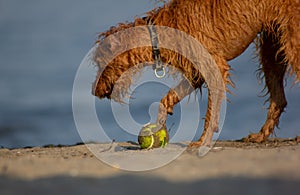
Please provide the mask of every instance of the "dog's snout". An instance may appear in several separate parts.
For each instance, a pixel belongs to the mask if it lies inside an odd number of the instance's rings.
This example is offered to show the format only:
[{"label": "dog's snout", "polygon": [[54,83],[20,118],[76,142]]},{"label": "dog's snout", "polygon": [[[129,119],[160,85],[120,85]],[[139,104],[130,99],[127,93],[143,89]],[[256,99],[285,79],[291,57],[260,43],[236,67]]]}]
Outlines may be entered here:
[{"label": "dog's snout", "polygon": [[110,99],[111,97],[111,95],[112,91],[110,86],[106,86],[106,84],[104,83],[99,83],[98,79],[97,81],[93,83],[92,88],[92,95],[93,95],[101,99],[103,98],[107,98]]}]

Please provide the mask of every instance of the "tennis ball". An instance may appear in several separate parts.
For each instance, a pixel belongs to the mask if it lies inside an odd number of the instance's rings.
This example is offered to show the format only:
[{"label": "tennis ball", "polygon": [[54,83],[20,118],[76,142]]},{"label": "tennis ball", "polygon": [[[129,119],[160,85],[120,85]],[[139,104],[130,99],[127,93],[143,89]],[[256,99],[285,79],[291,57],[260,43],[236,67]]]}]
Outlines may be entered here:
[{"label": "tennis ball", "polygon": [[169,139],[169,135],[168,132],[165,127],[160,125],[154,124],[150,124],[145,126],[141,129],[141,130],[138,137],[138,141],[140,145],[141,149],[149,149],[154,148],[165,147],[168,143]]},{"label": "tennis ball", "polygon": [[158,144],[157,147],[163,147],[167,145],[169,140],[169,137],[168,132],[165,128],[161,128],[160,130],[154,133],[154,139],[155,137],[154,145]]},{"label": "tennis ball", "polygon": [[150,128],[143,127],[139,134],[138,139],[138,141],[140,145],[141,149],[149,149],[153,147],[154,142],[154,138],[153,133]]}]

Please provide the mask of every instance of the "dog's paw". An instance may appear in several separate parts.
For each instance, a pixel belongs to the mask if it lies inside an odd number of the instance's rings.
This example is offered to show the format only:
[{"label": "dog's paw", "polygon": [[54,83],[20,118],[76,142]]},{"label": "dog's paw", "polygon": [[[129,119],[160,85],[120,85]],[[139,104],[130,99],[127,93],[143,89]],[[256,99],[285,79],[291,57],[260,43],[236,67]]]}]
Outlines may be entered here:
[{"label": "dog's paw", "polygon": [[189,149],[193,149],[201,147],[203,143],[201,142],[203,141],[198,141],[196,142],[191,142],[188,146]]},{"label": "dog's paw", "polygon": [[244,142],[260,143],[264,142],[264,140],[265,142],[267,138],[261,133],[254,133],[256,134],[251,134],[241,140]]},{"label": "dog's paw", "polygon": [[202,147],[200,146],[205,146],[210,147],[211,143],[209,142],[205,142],[201,140],[200,141],[192,142],[188,145],[188,148],[190,149],[194,149],[197,148],[195,149]]},{"label": "dog's paw", "polygon": [[187,149],[187,153],[188,151],[189,153],[199,155],[197,156],[201,157],[205,155],[209,152],[211,148],[209,144],[205,144],[201,141],[196,141],[198,142],[194,142],[190,143]]}]

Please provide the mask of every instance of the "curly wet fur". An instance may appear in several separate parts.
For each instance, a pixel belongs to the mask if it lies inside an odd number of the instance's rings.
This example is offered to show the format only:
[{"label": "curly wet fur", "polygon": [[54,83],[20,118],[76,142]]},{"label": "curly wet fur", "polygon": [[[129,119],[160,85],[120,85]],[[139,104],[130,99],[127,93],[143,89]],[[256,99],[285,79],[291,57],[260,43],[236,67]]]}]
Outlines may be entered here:
[{"label": "curly wet fur", "polygon": [[[266,122],[259,133],[250,135],[244,140],[259,142],[266,140],[270,134],[274,132],[274,128],[279,122],[279,118],[287,103],[285,97],[283,87],[283,80],[286,72],[296,73],[296,81],[300,81],[300,0],[183,0],[171,0],[160,7],[148,12],[144,18],[137,18],[131,23],[122,23],[115,27],[111,27],[108,31],[101,33],[97,42],[100,46],[106,37],[122,30],[137,26],[143,26],[148,24],[152,24],[160,26],[166,26],[180,30],[189,34],[199,41],[209,52],[213,57],[219,68],[224,80],[227,84],[231,84],[228,61],[237,57],[254,41],[256,44],[262,66],[260,70],[264,74],[264,78],[270,97],[269,99],[270,105]],[[151,47],[133,49],[119,55],[110,62],[103,61],[103,56],[109,51],[103,51],[99,45],[95,53],[94,60],[99,68],[99,75],[96,80],[94,86],[94,94],[101,98],[107,97],[111,99],[111,93],[116,81],[121,82],[122,88],[116,99],[119,101],[124,97],[132,81],[131,77],[127,77],[122,81],[118,81],[123,73],[143,62],[152,62],[153,60]],[[170,50],[162,49],[161,54],[163,61],[179,68],[190,81],[194,88],[201,88],[204,81],[201,75],[186,58]],[[173,106],[181,100],[171,89],[170,92],[160,101],[170,115],[173,111]],[[205,140],[206,134],[213,134],[208,129],[211,114],[210,101],[209,97],[208,107],[203,135],[195,145],[199,145],[209,141],[211,135]],[[135,38],[133,37],[124,37],[124,39]],[[138,71],[132,71],[133,75]],[[111,49],[115,46],[110,45]],[[106,63],[109,65],[104,67]]]}]

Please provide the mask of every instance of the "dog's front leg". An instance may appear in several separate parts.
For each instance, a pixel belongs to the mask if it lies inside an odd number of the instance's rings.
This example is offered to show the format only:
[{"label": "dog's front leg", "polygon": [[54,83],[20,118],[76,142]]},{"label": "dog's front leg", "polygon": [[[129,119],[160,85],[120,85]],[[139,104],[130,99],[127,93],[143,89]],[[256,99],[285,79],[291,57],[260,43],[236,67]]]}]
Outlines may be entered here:
[{"label": "dog's front leg", "polygon": [[[213,127],[218,126],[218,124],[211,124],[212,112],[212,99],[211,92],[212,91],[208,90],[208,97],[207,110],[205,118],[204,129],[202,134],[198,141],[190,143],[189,147],[191,148],[195,147],[206,146],[210,146],[213,135],[214,132],[218,131],[218,129]],[[215,114],[218,114],[218,112],[215,112]]]},{"label": "dog's front leg", "polygon": [[[197,88],[201,88],[204,83],[204,80],[201,80],[199,84],[195,87],[192,87],[187,80],[183,80],[183,81],[179,83],[179,85],[169,91],[167,95],[161,100],[158,114],[157,123],[162,124],[160,125],[165,125],[167,118],[168,114],[172,115],[173,113],[173,107],[185,97],[195,90]],[[201,137],[198,141],[194,142],[193,142],[188,146],[191,147],[210,146],[213,134],[217,129],[212,127],[215,127],[219,124],[211,124],[212,110],[212,100],[211,93],[209,90],[208,104],[206,116],[205,121],[204,130]],[[214,113],[218,114],[218,111]],[[218,116],[214,116],[217,117],[218,119]]]},{"label": "dog's front leg", "polygon": [[167,95],[163,97],[160,103],[160,105],[158,113],[157,123],[162,124],[160,125],[165,125],[167,118],[168,114],[172,115],[174,106],[179,102],[185,97],[191,93],[195,90],[193,86],[185,79],[183,79],[177,86],[169,91]]}]

